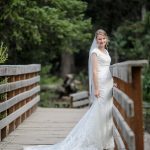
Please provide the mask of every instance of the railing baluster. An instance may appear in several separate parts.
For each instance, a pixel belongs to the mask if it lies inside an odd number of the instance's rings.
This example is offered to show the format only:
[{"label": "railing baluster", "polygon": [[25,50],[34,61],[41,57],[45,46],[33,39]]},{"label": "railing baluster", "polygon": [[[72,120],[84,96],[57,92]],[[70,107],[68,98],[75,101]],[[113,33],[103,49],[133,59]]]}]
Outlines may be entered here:
[{"label": "railing baluster", "polygon": [[[37,106],[37,102],[39,101],[38,91],[39,93],[39,77],[38,73],[40,70],[40,65],[33,65],[1,65],[0,68],[0,77],[5,78],[3,79],[8,78],[8,83],[3,82],[0,86],[0,91],[1,97],[4,96],[6,97],[0,100],[0,117],[1,115],[0,122],[0,140],[4,139],[4,138],[16,128],[29,116],[30,116]],[[37,87],[36,91],[34,88]],[[30,90],[34,89],[33,91]]]}]

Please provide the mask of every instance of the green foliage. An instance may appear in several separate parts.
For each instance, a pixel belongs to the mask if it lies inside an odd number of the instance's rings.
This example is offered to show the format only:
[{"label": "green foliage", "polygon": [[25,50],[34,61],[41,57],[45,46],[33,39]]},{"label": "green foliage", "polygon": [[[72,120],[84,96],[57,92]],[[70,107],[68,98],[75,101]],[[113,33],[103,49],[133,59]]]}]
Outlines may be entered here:
[{"label": "green foliage", "polygon": [[62,83],[62,79],[56,76],[41,76],[41,80],[40,83],[43,84],[61,84]]},{"label": "green foliage", "polygon": [[43,84],[50,84],[48,85],[53,84],[61,84],[62,83],[62,79],[57,76],[53,75],[50,75],[50,72],[52,68],[52,67],[51,63],[50,65],[45,65],[41,67],[41,72],[40,73],[41,79],[40,83]]},{"label": "green foliage", "polygon": [[150,102],[150,67],[146,67],[148,68],[145,68],[143,75],[143,100],[146,101]]},{"label": "green foliage", "polygon": [[149,43],[150,37],[150,13],[146,13],[148,14],[146,15],[144,21],[133,22],[127,21],[122,25],[123,26],[118,27],[117,31],[113,33],[113,36],[110,47],[113,52],[116,51],[119,57],[119,61],[123,61],[129,59],[150,59],[150,55],[149,51],[150,47],[150,41]]},{"label": "green foliage", "polygon": [[[144,20],[135,22],[126,21],[122,26],[118,27],[117,31],[113,33],[113,37],[110,44],[111,51],[113,52],[117,51],[117,53],[119,60],[117,61],[132,60],[145,59],[150,60],[150,55],[149,51],[150,47],[150,13],[149,11],[146,15]],[[146,101],[150,101],[150,69],[148,66],[148,68],[144,70],[143,77],[143,92],[144,100]]]},{"label": "green foliage", "polygon": [[6,46],[4,46],[3,42],[1,42],[0,49],[0,63],[4,63],[8,58],[8,50]]},{"label": "green foliage", "polygon": [[[2,102],[6,100],[7,100],[7,93],[0,93],[0,102]],[[3,84],[9,83],[8,82],[8,77],[0,77],[0,85]],[[1,116],[1,112],[0,114]]]},{"label": "green foliage", "polygon": [[88,86],[87,88],[88,84],[88,77],[87,72],[81,71],[79,73],[75,75],[75,79],[79,81],[80,83],[81,84],[77,84],[77,89],[80,91],[84,90],[88,90]]},{"label": "green foliage", "polygon": [[58,94],[55,92],[47,90],[48,91],[42,92],[40,93],[40,97],[41,99],[39,103],[39,106],[44,107],[55,107],[55,104],[58,100]]},{"label": "green foliage", "polygon": [[43,76],[49,76],[49,73],[52,67],[51,63],[50,65],[45,65],[41,67],[40,75]]},{"label": "green foliage", "polygon": [[7,98],[7,93],[1,93],[0,96],[0,102],[2,102],[6,100]]},{"label": "green foliage", "polygon": [[12,0],[10,1],[1,1],[0,3],[1,7],[0,12],[1,16],[0,17],[0,39],[5,42],[8,46],[10,56],[9,63],[24,63],[22,64],[29,63],[39,63],[48,64],[54,59],[58,57],[62,52],[67,51],[72,52],[79,51],[82,44],[86,44],[91,35],[90,32],[91,27],[91,23],[90,19],[85,19],[84,15],[84,11],[88,8],[86,3],[79,0],[51,0],[43,1],[35,0],[31,1],[27,0]]},{"label": "green foliage", "polygon": [[141,10],[143,5],[145,5],[146,9],[146,10],[150,10],[150,5],[149,0],[93,0],[95,1],[89,0],[83,0],[87,2],[88,2],[88,7],[86,13],[88,17],[92,17],[92,21],[94,29],[102,28],[106,30],[109,34],[113,32],[112,31],[116,30],[117,27],[121,25],[121,23],[125,21],[126,20],[134,21],[141,20]]},{"label": "green foliage", "polygon": [[6,114],[4,114],[0,113],[0,120],[1,120],[6,117]]},{"label": "green foliage", "polygon": [[0,84],[3,84],[8,83],[8,77],[2,77],[1,75],[0,80]]}]

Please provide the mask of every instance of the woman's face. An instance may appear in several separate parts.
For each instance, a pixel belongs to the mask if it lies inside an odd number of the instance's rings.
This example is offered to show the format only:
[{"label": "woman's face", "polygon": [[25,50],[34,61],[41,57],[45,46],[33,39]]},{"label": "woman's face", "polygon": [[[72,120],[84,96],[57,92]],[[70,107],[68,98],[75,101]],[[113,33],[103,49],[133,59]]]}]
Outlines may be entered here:
[{"label": "woman's face", "polygon": [[103,48],[105,48],[107,41],[106,36],[105,35],[101,35],[99,34],[96,39],[98,46],[98,47]]}]

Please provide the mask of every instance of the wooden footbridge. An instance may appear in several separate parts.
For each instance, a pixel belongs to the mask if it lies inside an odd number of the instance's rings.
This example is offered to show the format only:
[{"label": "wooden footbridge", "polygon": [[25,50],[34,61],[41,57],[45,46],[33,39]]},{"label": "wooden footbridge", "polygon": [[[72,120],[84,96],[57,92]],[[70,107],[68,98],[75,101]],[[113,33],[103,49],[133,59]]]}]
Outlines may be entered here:
[{"label": "wooden footbridge", "polygon": [[3,140],[0,145],[1,146],[1,150],[22,150],[23,144],[24,146],[29,145],[42,145],[53,144],[58,142],[65,138],[66,136],[73,127],[84,113],[85,113],[87,109],[69,109],[47,108],[40,108],[38,107],[34,113],[29,117],[20,125],[16,128],[14,132],[12,132],[5,138]]},{"label": "wooden footbridge", "polygon": [[[28,145],[53,144],[58,142],[64,139],[69,132],[80,119],[89,107],[77,109],[73,108],[60,109],[56,108],[42,108],[36,107],[40,99],[39,95],[40,89],[39,82],[40,78],[39,74],[40,70],[40,65],[28,65],[6,66],[0,66],[0,125],[0,150],[21,150],[23,145]],[[138,61],[128,61],[112,65],[111,67],[111,71],[114,78],[114,82],[117,83],[117,87],[113,87],[114,104],[113,109],[114,125],[114,135],[116,147],[115,149],[122,150],[144,150],[143,125],[142,95],[141,74],[142,67],[147,64],[147,60],[142,60]],[[88,97],[87,92],[80,92],[82,93],[70,95],[70,101],[72,107],[76,107],[87,104],[87,99]]]}]

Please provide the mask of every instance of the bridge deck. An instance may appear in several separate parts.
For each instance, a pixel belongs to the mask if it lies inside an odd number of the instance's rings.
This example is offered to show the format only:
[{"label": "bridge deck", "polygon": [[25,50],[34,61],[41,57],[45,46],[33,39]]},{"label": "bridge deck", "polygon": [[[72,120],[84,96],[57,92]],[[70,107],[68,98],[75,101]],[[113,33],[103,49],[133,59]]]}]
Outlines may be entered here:
[{"label": "bridge deck", "polygon": [[[53,144],[58,142],[64,139],[69,132],[80,119],[87,110],[89,108],[79,109],[64,109],[46,108],[42,108],[38,107],[36,111],[27,119],[14,131],[0,143],[0,150],[22,150],[22,146],[25,145],[32,145],[49,144]],[[147,133],[145,133],[145,139],[144,141],[145,145],[145,149],[143,150],[149,150],[150,144],[150,135]]]},{"label": "bridge deck", "polygon": [[64,139],[69,132],[83,115],[87,110],[87,108],[81,109],[68,109],[42,108],[38,107],[36,111],[27,119],[14,131],[0,143],[0,150],[21,150],[23,145],[29,145],[52,144],[56,143]]}]

